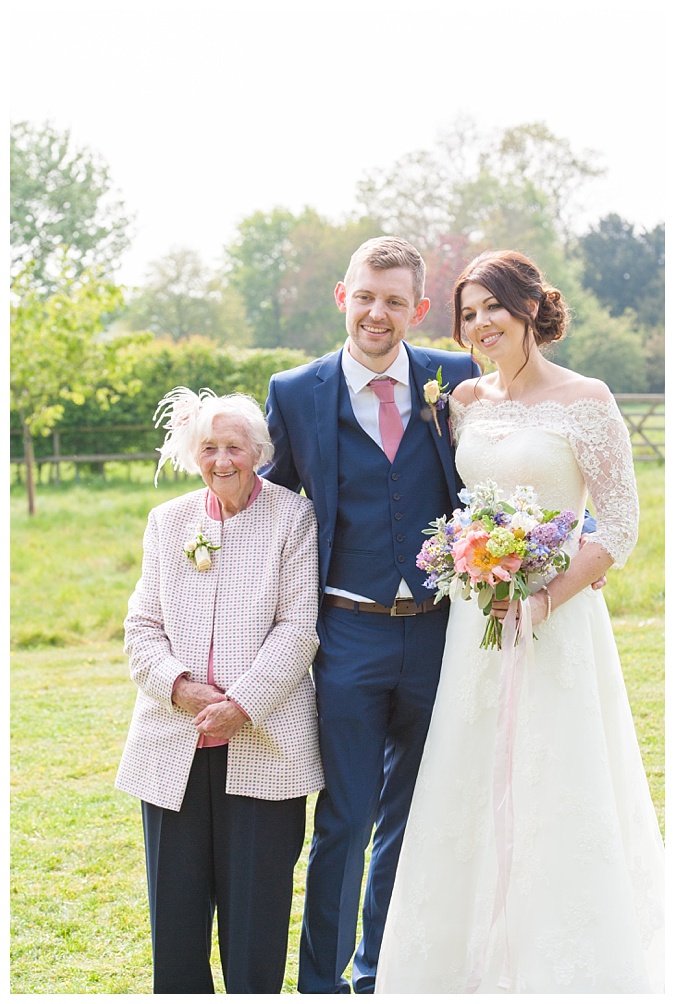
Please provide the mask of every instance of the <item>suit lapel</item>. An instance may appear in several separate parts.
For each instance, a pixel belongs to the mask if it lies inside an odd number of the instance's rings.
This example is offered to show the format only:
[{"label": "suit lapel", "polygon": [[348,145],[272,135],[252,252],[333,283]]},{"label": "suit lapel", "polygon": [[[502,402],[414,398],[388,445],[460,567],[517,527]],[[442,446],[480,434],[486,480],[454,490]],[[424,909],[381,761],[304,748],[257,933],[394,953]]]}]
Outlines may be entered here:
[{"label": "suit lapel", "polygon": [[[448,422],[448,409],[446,405],[442,410],[437,413],[441,435],[440,437],[432,420],[425,422],[432,437],[442,465],[448,487],[453,494],[456,489],[456,481],[454,465],[454,456],[451,446]],[[424,386],[428,381],[436,379],[438,367],[424,349],[404,343],[410,359],[411,379],[419,395],[420,402],[424,402]]]},{"label": "suit lapel", "polygon": [[323,476],[327,512],[331,529],[331,535],[337,516],[338,474],[338,433],[339,429],[338,416],[342,349],[323,361],[317,370],[314,391],[314,402],[319,451]]}]

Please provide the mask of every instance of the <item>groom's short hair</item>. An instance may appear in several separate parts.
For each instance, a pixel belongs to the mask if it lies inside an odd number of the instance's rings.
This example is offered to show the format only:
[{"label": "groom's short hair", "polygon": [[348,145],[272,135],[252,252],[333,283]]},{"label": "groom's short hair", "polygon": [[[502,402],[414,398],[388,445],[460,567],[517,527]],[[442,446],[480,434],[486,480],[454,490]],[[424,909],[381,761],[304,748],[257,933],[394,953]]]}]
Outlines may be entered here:
[{"label": "groom's short hair", "polygon": [[416,305],[423,298],[426,267],[421,255],[414,246],[402,238],[391,236],[383,236],[373,238],[363,243],[352,255],[343,283],[347,288],[358,265],[364,264],[374,269],[409,268],[413,275],[413,292]]}]

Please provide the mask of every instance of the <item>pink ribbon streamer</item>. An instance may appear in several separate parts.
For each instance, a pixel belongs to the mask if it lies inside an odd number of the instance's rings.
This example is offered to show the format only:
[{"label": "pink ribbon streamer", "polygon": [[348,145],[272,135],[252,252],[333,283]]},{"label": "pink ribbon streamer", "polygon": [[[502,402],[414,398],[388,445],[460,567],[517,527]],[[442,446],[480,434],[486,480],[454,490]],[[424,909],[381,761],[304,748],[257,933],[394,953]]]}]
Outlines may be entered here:
[{"label": "pink ribbon streamer", "polygon": [[502,641],[502,662],[500,671],[495,756],[493,771],[493,812],[498,872],[492,919],[486,941],[466,988],[465,993],[476,993],[482,979],[490,935],[499,915],[504,914],[505,947],[503,968],[498,984],[499,989],[508,991],[511,986],[510,955],[507,916],[507,896],[512,869],[514,836],[513,769],[518,707],[526,668],[533,654],[533,632],[529,598],[510,605],[503,622]]}]

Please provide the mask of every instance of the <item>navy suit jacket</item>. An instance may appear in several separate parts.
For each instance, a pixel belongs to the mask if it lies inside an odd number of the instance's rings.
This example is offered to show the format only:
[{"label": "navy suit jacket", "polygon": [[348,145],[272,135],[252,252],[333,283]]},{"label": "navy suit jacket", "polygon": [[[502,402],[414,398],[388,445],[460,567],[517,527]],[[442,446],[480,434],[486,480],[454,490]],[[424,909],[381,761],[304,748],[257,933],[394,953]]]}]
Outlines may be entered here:
[{"label": "navy suit jacket", "polygon": [[[340,349],[306,365],[274,375],[271,380],[266,408],[270,432],[275,450],[273,462],[260,472],[263,476],[296,492],[303,489],[314,505],[319,529],[320,585],[322,593],[326,586],[337,515],[338,499],[338,393],[342,374]],[[451,391],[457,384],[479,373],[477,365],[468,354],[418,347],[403,343],[410,359],[410,377],[423,401],[423,385],[436,377],[438,368],[442,366],[442,379]],[[460,486],[454,463],[454,448],[451,443],[447,421],[447,408],[438,413],[441,436],[437,434],[433,421],[427,424],[438,452],[439,464],[433,471],[424,472],[425,477],[443,477],[454,504],[458,506],[457,493]],[[422,421],[413,412],[410,421]]]}]

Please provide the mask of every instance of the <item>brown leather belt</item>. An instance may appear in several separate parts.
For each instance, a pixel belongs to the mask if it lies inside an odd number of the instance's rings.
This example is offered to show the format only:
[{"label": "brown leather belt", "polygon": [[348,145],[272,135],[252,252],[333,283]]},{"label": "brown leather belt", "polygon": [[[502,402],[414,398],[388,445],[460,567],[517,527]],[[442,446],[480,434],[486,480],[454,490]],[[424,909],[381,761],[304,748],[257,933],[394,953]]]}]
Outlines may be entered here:
[{"label": "brown leather belt", "polygon": [[396,598],[393,608],[374,602],[366,602],[356,601],[343,596],[331,593],[324,593],[323,604],[361,613],[369,613],[384,614],[396,617],[401,616],[413,616],[449,607],[449,600],[447,596],[442,597],[437,604],[433,597],[427,600],[422,605],[417,605],[413,599]]}]

